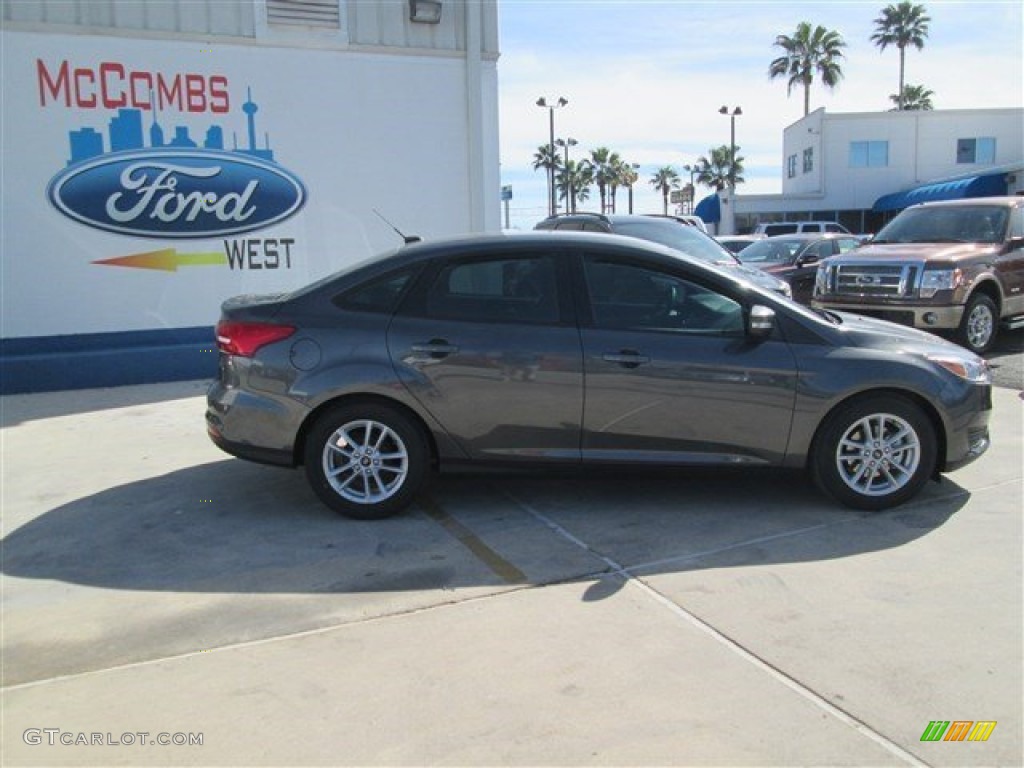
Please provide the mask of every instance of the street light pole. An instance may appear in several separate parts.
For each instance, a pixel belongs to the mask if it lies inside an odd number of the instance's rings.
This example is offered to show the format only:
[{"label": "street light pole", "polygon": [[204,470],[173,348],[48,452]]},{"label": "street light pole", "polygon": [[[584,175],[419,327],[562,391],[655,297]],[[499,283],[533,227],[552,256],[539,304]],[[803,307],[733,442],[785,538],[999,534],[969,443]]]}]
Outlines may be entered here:
[{"label": "street light pole", "polygon": [[736,152],[735,129],[735,121],[736,117],[743,114],[741,107],[737,106],[730,111],[727,106],[723,106],[719,109],[719,113],[730,117],[730,155],[729,184],[731,189],[735,190],[735,174]]},{"label": "street light pole", "polygon": [[563,96],[549,103],[548,99],[544,97],[540,97],[536,102],[536,106],[549,109],[549,144],[551,156],[548,171],[549,195],[549,215],[554,216],[557,211],[555,192],[554,157],[555,150],[554,127],[554,109],[566,106],[568,102]]},{"label": "street light pole", "polygon": [[578,144],[577,140],[573,138],[557,139],[555,144],[564,148],[565,163],[564,167],[566,175],[567,189],[566,212],[575,212],[572,183],[572,176],[569,169],[569,148]]}]

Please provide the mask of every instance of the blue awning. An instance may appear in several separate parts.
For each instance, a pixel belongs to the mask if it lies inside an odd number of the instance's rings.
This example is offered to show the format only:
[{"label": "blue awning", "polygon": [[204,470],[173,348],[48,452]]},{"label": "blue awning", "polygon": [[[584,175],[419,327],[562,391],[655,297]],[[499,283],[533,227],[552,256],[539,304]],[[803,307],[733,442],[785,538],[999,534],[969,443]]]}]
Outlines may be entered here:
[{"label": "blue awning", "polygon": [[721,210],[720,199],[716,193],[703,198],[697,205],[693,212],[706,223],[718,223],[721,219]]},{"label": "blue awning", "polygon": [[1006,173],[997,173],[963,178],[945,182],[937,182],[919,186],[911,189],[885,195],[877,199],[872,207],[875,212],[899,210],[918,203],[933,201],[1001,195],[1007,194]]}]

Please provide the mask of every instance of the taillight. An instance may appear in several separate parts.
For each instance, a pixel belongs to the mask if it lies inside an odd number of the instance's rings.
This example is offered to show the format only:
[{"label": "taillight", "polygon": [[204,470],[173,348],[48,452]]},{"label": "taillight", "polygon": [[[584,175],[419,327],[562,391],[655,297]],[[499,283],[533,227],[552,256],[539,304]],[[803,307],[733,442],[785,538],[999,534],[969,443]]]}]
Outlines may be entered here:
[{"label": "taillight", "polygon": [[219,349],[227,354],[245,357],[252,357],[258,349],[268,344],[282,340],[291,336],[297,329],[291,326],[255,322],[221,321],[216,328],[217,345]]}]

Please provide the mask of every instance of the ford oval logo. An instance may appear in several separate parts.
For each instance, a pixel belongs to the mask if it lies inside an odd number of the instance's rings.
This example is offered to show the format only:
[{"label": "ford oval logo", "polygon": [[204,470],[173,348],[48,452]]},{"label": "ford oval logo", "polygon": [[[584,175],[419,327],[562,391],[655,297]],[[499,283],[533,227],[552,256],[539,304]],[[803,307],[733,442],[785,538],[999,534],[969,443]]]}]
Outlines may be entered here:
[{"label": "ford oval logo", "polygon": [[47,190],[48,198],[55,207],[70,218],[94,228],[121,234],[157,238],[207,238],[239,234],[281,222],[298,212],[306,201],[306,191],[300,180],[274,163],[239,153],[185,149],[181,150],[134,151],[110,154],[66,169],[52,179]]}]

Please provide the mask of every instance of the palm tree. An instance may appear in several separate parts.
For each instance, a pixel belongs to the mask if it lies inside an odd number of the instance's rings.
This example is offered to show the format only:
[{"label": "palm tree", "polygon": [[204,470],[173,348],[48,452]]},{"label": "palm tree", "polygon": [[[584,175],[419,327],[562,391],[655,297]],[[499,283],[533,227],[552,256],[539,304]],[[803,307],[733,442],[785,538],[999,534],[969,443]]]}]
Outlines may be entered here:
[{"label": "palm tree", "polygon": [[675,169],[670,166],[666,166],[661,168],[651,177],[650,182],[663,196],[663,214],[668,215],[668,209],[670,192],[680,188],[680,178]]},{"label": "palm tree", "polygon": [[615,175],[614,168],[622,162],[618,154],[610,151],[607,147],[600,147],[591,151],[589,161],[592,170],[594,183],[598,186],[602,214],[608,210],[607,199],[607,190],[612,184]]},{"label": "palm tree", "polygon": [[911,45],[920,50],[924,48],[924,40],[928,36],[930,17],[926,15],[924,6],[904,0],[897,5],[890,5],[882,9],[880,18],[875,19],[876,31],[870,38],[883,52],[888,45],[894,45],[899,49],[900,57],[898,103],[898,110],[904,110],[905,64],[905,49]]},{"label": "palm tree", "polygon": [[902,94],[892,94],[888,97],[896,106],[893,111],[929,111],[933,110],[932,98],[935,93],[921,85],[914,85],[906,84],[903,88]]},{"label": "palm tree", "polygon": [[639,164],[624,163],[622,167],[621,178],[621,184],[627,187],[629,192],[629,214],[633,214],[633,186],[639,179],[639,175],[637,171]]},{"label": "palm tree", "polygon": [[710,159],[703,155],[696,161],[697,182],[720,192],[730,187],[730,179],[734,177],[734,183],[743,183],[743,157],[737,155],[734,165],[731,161],[732,152],[729,146],[723,145],[719,147],[710,149]]},{"label": "palm tree", "polygon": [[551,200],[552,196],[551,184],[555,173],[561,166],[561,160],[556,148],[549,143],[539,146],[533,157],[533,164],[532,166],[534,170],[545,169],[547,179],[548,199]]},{"label": "palm tree", "polygon": [[610,193],[610,213],[616,213],[616,197],[617,189],[621,186],[627,186],[626,176],[628,171],[632,169],[619,157],[617,153],[613,153],[609,162],[610,170],[608,185]]},{"label": "palm tree", "polygon": [[840,61],[843,57],[842,48],[847,46],[838,32],[819,26],[812,28],[809,22],[800,22],[793,36],[778,35],[774,44],[783,49],[785,53],[771,62],[769,72],[770,78],[788,77],[787,96],[797,85],[804,88],[804,115],[809,114],[810,88],[816,72],[824,85],[832,90],[843,77]]},{"label": "palm tree", "polygon": [[589,187],[593,182],[592,172],[589,163],[585,160],[579,162],[570,160],[559,169],[556,180],[556,188],[558,192],[559,199],[567,201],[566,211],[575,213],[577,208],[577,201],[586,201],[589,196]]}]

